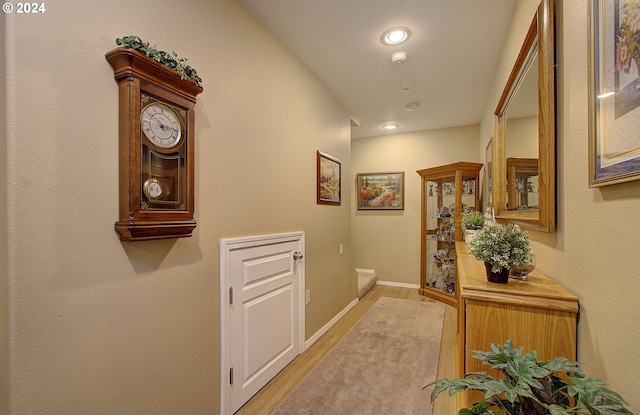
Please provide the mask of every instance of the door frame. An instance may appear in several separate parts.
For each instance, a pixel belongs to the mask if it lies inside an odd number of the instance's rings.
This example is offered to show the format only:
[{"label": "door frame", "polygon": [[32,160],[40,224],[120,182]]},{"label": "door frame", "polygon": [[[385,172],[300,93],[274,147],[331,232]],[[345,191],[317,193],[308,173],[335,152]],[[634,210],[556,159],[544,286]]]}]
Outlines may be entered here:
[{"label": "door frame", "polygon": [[[222,415],[229,415],[229,370],[229,360],[228,343],[230,338],[228,317],[229,293],[229,256],[232,251],[264,245],[299,241],[304,259],[305,251],[305,231],[294,232],[246,237],[221,239],[219,248],[220,266],[220,354],[220,407]],[[305,269],[303,260],[299,261],[298,284],[299,290],[298,294],[299,308],[298,320],[299,324],[299,348],[301,354],[305,350]]]}]

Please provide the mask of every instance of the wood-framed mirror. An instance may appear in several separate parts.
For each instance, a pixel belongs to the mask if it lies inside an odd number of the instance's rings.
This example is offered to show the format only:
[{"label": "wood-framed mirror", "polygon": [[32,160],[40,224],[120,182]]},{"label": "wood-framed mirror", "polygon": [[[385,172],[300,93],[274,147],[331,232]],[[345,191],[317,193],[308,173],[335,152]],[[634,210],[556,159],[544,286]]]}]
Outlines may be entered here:
[{"label": "wood-framed mirror", "polygon": [[516,61],[495,111],[493,181],[492,199],[497,221],[515,223],[524,228],[547,232],[555,232],[555,132],[556,128],[555,107],[554,0],[541,0]]}]

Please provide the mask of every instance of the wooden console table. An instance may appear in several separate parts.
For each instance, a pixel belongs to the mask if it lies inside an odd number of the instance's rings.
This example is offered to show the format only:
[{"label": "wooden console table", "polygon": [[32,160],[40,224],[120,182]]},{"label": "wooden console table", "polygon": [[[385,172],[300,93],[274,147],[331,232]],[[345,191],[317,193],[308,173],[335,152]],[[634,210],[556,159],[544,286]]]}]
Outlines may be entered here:
[{"label": "wooden console table", "polygon": [[[513,339],[515,345],[524,347],[523,354],[535,349],[539,359],[552,359],[558,355],[575,361],[577,344],[576,336],[578,311],[578,300],[576,296],[535,269],[526,281],[512,279],[506,284],[489,283],[486,278],[484,263],[468,253],[468,245],[463,242],[456,242],[458,285],[458,316],[456,340],[456,377],[463,377],[465,373],[483,371],[487,371],[488,367],[479,360],[472,358],[473,350],[489,351],[491,343],[503,344],[509,339]],[[459,393],[457,399],[457,409],[470,407],[473,403],[481,399],[482,395],[478,393]]]}]

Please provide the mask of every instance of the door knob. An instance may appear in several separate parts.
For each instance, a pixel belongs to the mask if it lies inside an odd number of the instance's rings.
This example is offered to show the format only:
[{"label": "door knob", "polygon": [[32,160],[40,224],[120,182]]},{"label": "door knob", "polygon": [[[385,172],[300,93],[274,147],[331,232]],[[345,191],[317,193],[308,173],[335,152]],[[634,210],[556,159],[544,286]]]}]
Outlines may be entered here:
[{"label": "door knob", "polygon": [[294,260],[302,259],[303,258],[303,254],[300,252],[294,252],[293,259],[294,257]]}]

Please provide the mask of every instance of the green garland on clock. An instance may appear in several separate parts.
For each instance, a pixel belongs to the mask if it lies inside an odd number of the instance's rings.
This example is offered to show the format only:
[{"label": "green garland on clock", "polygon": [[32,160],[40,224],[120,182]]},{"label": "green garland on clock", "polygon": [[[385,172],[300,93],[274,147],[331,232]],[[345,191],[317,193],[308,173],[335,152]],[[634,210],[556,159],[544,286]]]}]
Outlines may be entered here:
[{"label": "green garland on clock", "polygon": [[135,35],[129,35],[122,38],[116,38],[116,44],[123,47],[132,49],[137,51],[180,73],[182,79],[189,79],[195,82],[199,87],[203,80],[198,75],[195,69],[186,64],[187,60],[186,58],[179,57],[175,52],[169,53],[158,49],[154,46],[150,46],[148,42],[143,42],[141,38]]}]

